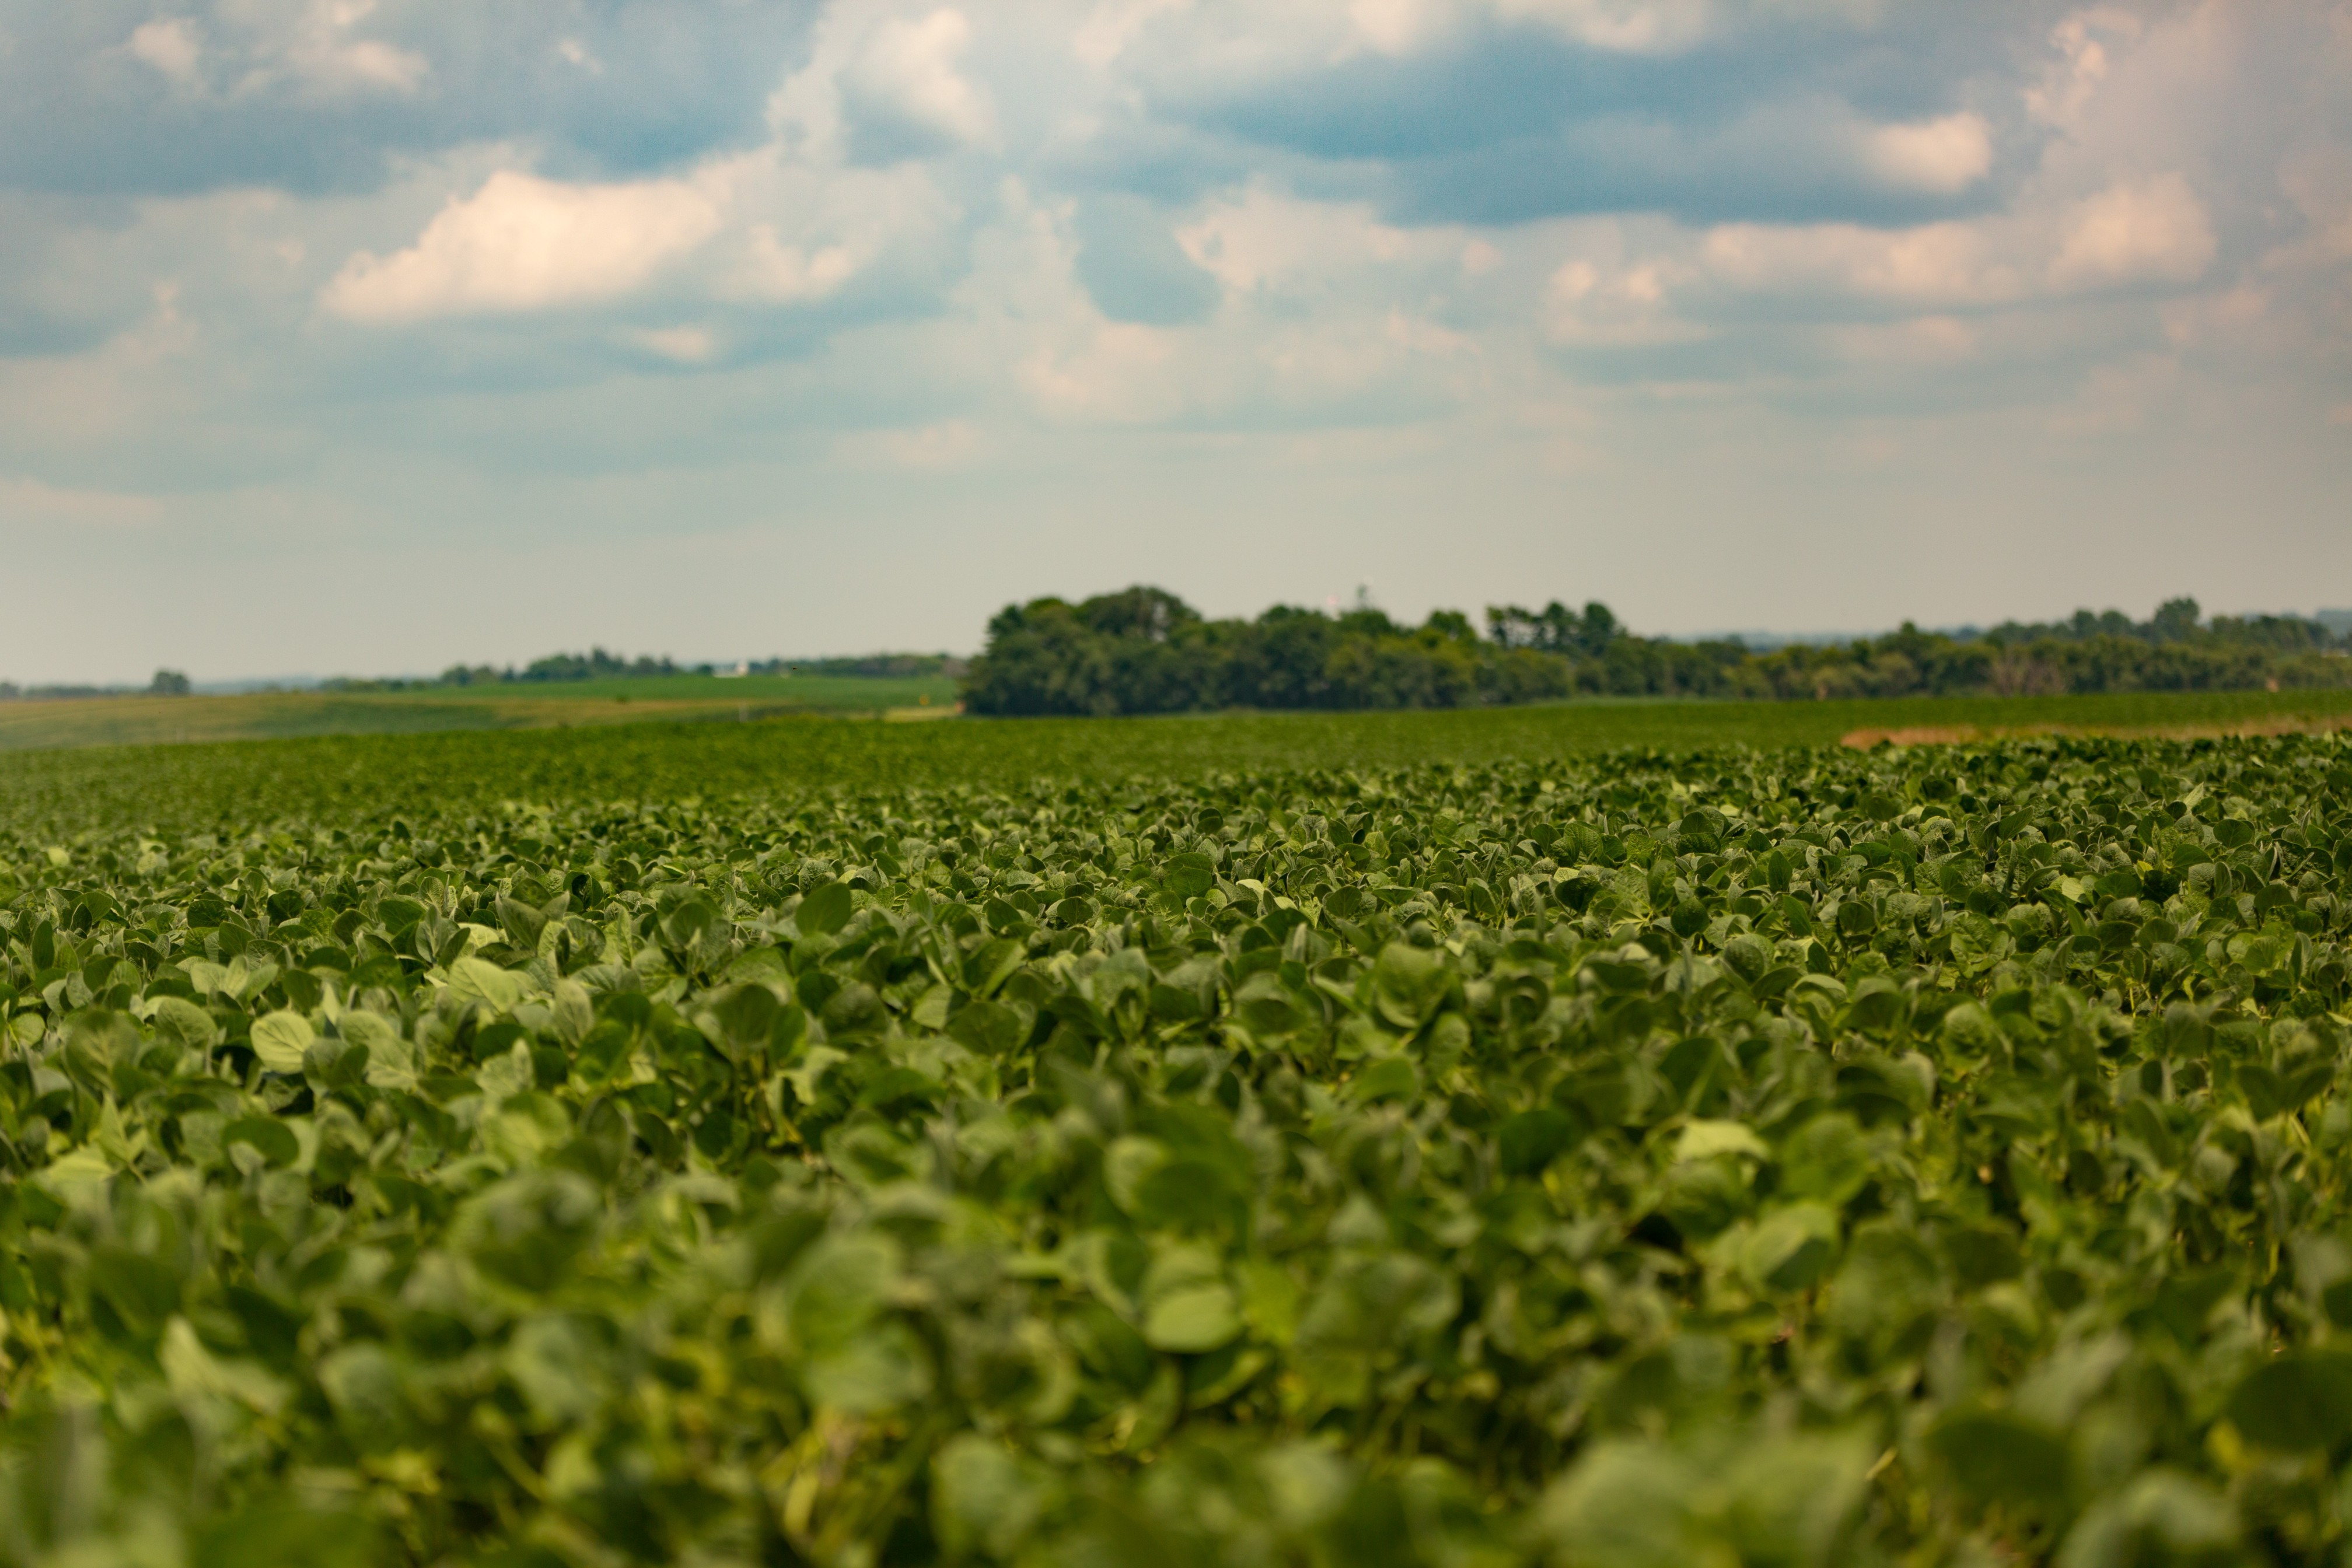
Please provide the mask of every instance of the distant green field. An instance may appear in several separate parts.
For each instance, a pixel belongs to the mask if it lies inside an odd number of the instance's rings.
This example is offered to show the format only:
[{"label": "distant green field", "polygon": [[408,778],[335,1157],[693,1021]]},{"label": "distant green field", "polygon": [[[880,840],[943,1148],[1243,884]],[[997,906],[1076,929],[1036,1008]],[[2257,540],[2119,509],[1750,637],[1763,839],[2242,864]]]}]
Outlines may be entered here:
[{"label": "distant green field", "polygon": [[178,697],[136,695],[0,702],[0,750],[12,750],[458,730],[533,728],[672,719],[763,718],[786,714],[867,715],[896,710],[950,710],[956,700],[955,682],[946,677],[899,678],[829,676],[733,678],[681,676],[435,688],[398,692],[287,692]]},{"label": "distant green field", "polygon": [[[1613,750],[1681,752],[1728,745],[1765,748],[1811,747],[1916,730],[1947,737],[2046,728],[2121,734],[2337,727],[2352,720],[2352,691],[1791,703],[1610,702],[1434,712],[1235,714],[1122,719],[955,720],[915,725],[856,723],[808,716],[713,724],[761,707],[579,702],[544,705],[523,718],[492,705],[441,704],[431,728],[449,719],[447,734],[384,733],[428,706],[385,698],[362,716],[378,733],[319,734],[245,743],[79,748],[0,754],[0,815],[77,826],[130,821],[185,824],[243,813],[258,796],[314,815],[394,795],[494,802],[638,799],[674,794],[677,779],[689,777],[705,798],[784,793],[807,788],[876,789],[966,783],[1004,787],[1046,777],[1096,780],[1144,776],[1174,779],[1279,768],[1347,771],[1438,764],[1475,765]],[[203,699],[155,699],[194,714]]]},{"label": "distant green field", "polygon": [[947,676],[885,677],[809,675],[749,675],[737,677],[683,674],[670,676],[608,677],[570,682],[524,683],[440,687],[387,695],[419,703],[544,701],[726,702],[786,706],[825,710],[860,710],[919,706],[926,697],[932,705],[952,705],[956,699],[956,681]]},{"label": "distant green field", "polygon": [[[1789,703],[1601,699],[1512,708],[1391,713],[1238,713],[1131,719],[986,720],[995,737],[877,742],[994,767],[994,758],[1024,755],[1030,742],[1005,745],[1016,734],[1046,747],[1039,770],[1066,756],[1086,769],[1181,769],[1205,757],[1225,767],[1264,766],[1310,756],[1330,764],[1493,759],[1559,749],[1806,745],[1845,738],[1859,731],[2087,729],[2120,731],[2304,727],[2352,722],[2352,691],[2148,693],[2024,698],[1927,698]],[[678,676],[370,693],[274,693],[175,698],[136,696],[0,702],[0,751],[453,731],[551,728],[659,721],[762,719],[799,716],[945,716],[957,703],[956,683],[945,677]]]}]

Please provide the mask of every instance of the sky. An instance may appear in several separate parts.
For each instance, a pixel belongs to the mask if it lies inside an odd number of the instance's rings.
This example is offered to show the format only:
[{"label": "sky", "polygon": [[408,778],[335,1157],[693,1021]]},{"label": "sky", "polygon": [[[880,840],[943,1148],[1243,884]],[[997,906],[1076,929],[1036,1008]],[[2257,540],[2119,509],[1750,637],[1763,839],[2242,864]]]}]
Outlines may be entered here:
[{"label": "sky", "polygon": [[0,678],[41,682],[414,672],[595,644],[693,659],[977,645],[1003,602],[1157,582],[1216,615],[1370,597],[1394,613],[1599,598],[1652,633],[1986,623],[2194,595],[2214,612],[2352,605],[2352,2],[2284,0],[2069,5],[2004,0],[831,0],[814,5],[734,0],[0,0]]}]

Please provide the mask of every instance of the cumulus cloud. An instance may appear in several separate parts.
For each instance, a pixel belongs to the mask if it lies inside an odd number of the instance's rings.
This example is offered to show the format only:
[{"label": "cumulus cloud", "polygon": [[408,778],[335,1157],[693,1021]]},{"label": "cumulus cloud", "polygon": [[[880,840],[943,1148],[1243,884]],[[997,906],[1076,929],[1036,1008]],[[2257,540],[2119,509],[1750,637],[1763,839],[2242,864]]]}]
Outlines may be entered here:
[{"label": "cumulus cloud", "polygon": [[1538,22],[1577,43],[1601,49],[1638,54],[1668,53],[1692,46],[1711,32],[1716,15],[1708,0],[1493,0],[1497,13],[1506,18]]},{"label": "cumulus cloud", "polygon": [[597,185],[567,184],[513,171],[501,171],[470,197],[453,201],[433,219],[414,246],[387,256],[354,256],[326,287],[320,301],[331,313],[362,322],[390,323],[455,315],[528,311],[609,300],[625,295],[713,237],[722,220],[718,192],[692,183],[674,180]]},{"label": "cumulus cloud", "polygon": [[1108,67],[1154,18],[1163,13],[1181,8],[1190,0],[1099,0],[1071,36],[1071,50],[1083,63],[1098,69]]},{"label": "cumulus cloud", "polygon": [[409,326],[443,319],[627,308],[636,316],[625,340],[677,363],[716,363],[757,330],[669,339],[642,323],[645,311],[713,308],[756,313],[821,305],[866,279],[921,272],[955,223],[956,212],[921,165],[866,168],[794,152],[779,141],[709,160],[664,178],[619,182],[562,181],[509,164],[472,177],[425,173],[422,183],[446,179],[459,187],[404,247],[353,252],[319,293],[319,303],[329,315],[376,327]]},{"label": "cumulus cloud", "polygon": [[1738,289],[1770,293],[1828,292],[1910,303],[1979,304],[2016,298],[2026,290],[2028,274],[1999,253],[1992,235],[1981,225],[1949,221],[1891,232],[1847,225],[1726,225],[1708,232],[1702,246],[1703,261],[1715,277]]},{"label": "cumulus cloud", "polygon": [[997,130],[992,97],[964,73],[961,63],[972,39],[972,26],[961,11],[942,7],[915,18],[894,16],[871,5],[850,0],[827,11],[806,64],[788,77],[770,100],[769,123],[808,154],[879,164],[905,162],[992,141]]},{"label": "cumulus cloud", "polygon": [[2138,38],[2144,29],[2139,16],[2116,6],[2096,6],[2065,18],[2053,28],[2048,38],[2053,56],[2036,81],[2026,89],[2023,100],[2034,118],[2059,127],[2077,124],[2111,69],[2114,49]]},{"label": "cumulus cloud", "polygon": [[892,130],[918,132],[909,141],[974,142],[992,135],[995,118],[987,96],[959,72],[958,62],[971,42],[971,26],[961,12],[943,7],[917,21],[893,19],[881,24],[843,78],[844,90],[866,120],[891,123]]},{"label": "cumulus cloud", "polygon": [[1442,0],[1351,0],[1348,15],[1360,38],[1380,53],[1394,56],[1408,54],[1420,47],[1453,22],[1453,8]]},{"label": "cumulus cloud", "polygon": [[660,359],[676,364],[690,366],[710,362],[719,346],[714,334],[704,327],[685,325],[665,328],[630,329],[623,334],[624,340]]},{"label": "cumulus cloud", "polygon": [[2117,184],[2079,204],[2072,213],[2063,246],[2051,267],[2051,279],[2064,287],[2153,280],[2187,284],[2202,277],[2214,260],[2218,243],[2203,205],[2184,177],[2175,172],[2142,182]]},{"label": "cumulus cloud", "polygon": [[856,272],[857,264],[847,246],[835,244],[812,248],[782,240],[773,224],[759,224],[751,228],[741,261],[733,273],[734,293],[777,303],[823,298],[841,287]]},{"label": "cumulus cloud", "polygon": [[1894,186],[1939,194],[1953,194],[1975,185],[1991,171],[1992,147],[1989,124],[1979,114],[1961,112],[1921,122],[1878,126],[1868,131],[1864,142],[1864,159],[1872,171]]},{"label": "cumulus cloud", "polygon": [[1383,55],[1403,56],[1442,45],[1484,16],[1507,25],[1534,27],[1580,47],[1614,54],[1667,55],[1685,50],[1721,30],[1726,19],[1716,0],[1347,0],[1345,14],[1358,42]]},{"label": "cumulus cloud", "polygon": [[325,97],[379,94],[414,94],[431,68],[424,55],[360,31],[377,8],[375,0],[310,0],[297,6],[250,0],[230,13],[245,20],[250,31],[255,61],[236,89],[241,93],[257,92],[289,79],[304,92]]},{"label": "cumulus cloud", "polygon": [[2146,284],[2188,285],[2204,277],[2216,258],[2217,240],[2204,208],[2184,178],[2176,173],[2112,185],[2046,214],[2032,211],[1887,230],[1848,225],[1725,225],[1708,231],[1701,249],[1705,264],[1717,278],[1736,288],[1766,293],[1816,292],[1927,305],[1994,305],[2055,294]]},{"label": "cumulus cloud", "polygon": [[1706,335],[1704,329],[1676,315],[1670,296],[1670,285],[1685,275],[1685,269],[1670,261],[1651,259],[1612,266],[1580,256],[1564,263],[1551,274],[1545,289],[1543,323],[1548,339],[1559,346],[1624,349],[1695,340]]},{"label": "cumulus cloud", "polygon": [[203,35],[194,20],[184,17],[152,19],[134,29],[124,47],[129,56],[145,64],[173,83],[184,87],[195,85],[199,78],[199,67],[203,54]]},{"label": "cumulus cloud", "polygon": [[1391,263],[1448,247],[1427,230],[1419,235],[1379,221],[1369,204],[1304,201],[1257,184],[1213,203],[1197,219],[1177,229],[1176,238],[1192,263],[1236,291],[1317,282],[1369,264]]},{"label": "cumulus cloud", "polygon": [[356,98],[414,96],[431,70],[425,55],[364,32],[377,0],[229,0],[216,8],[211,29],[194,16],[155,17],[132,29],[121,50],[184,92],[234,102],[279,95],[324,103]]}]

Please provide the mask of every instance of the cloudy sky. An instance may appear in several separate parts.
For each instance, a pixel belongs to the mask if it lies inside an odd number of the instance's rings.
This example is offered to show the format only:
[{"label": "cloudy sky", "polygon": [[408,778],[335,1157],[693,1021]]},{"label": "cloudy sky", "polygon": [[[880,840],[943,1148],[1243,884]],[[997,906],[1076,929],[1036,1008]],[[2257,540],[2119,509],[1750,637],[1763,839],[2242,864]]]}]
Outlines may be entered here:
[{"label": "cloudy sky", "polygon": [[1643,630],[1840,629],[2037,616],[2194,592],[2212,610],[2352,605],[2352,4],[2330,0],[2067,6],[1995,0],[0,0],[0,676],[34,681],[418,670],[595,643],[695,657],[971,645],[1006,599],[1158,581],[1223,614],[1370,592],[1392,612],[1600,596]]}]

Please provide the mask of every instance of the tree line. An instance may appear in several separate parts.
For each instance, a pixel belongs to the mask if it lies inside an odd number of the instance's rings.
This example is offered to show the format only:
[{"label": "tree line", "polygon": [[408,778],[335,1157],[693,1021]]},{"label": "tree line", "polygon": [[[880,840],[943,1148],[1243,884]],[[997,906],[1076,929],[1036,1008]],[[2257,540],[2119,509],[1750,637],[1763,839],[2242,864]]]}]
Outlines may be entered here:
[{"label": "tree line", "polygon": [[1338,613],[1277,604],[1254,619],[1208,619],[1166,590],[1139,586],[1075,602],[1049,597],[1005,607],[988,625],[986,646],[963,680],[966,711],[996,716],[1150,714],[1237,707],[1359,709],[1512,704],[1588,695],[1813,699],[1848,696],[2248,689],[2352,685],[2347,642],[2319,622],[2291,616],[2205,617],[2194,599],[2169,600],[2144,622],[2113,611],[2047,623],[2006,622],[1989,631],[1925,632],[1909,622],[1885,635],[1758,651],[1735,639],[1681,641],[1634,634],[1604,604],[1487,607],[1484,632],[1459,611],[1438,610],[1415,627],[1363,602]]},{"label": "tree line", "polygon": [[667,655],[624,656],[597,646],[585,653],[560,653],[535,659],[524,666],[456,664],[432,678],[338,678],[322,683],[323,689],[346,692],[416,690],[435,687],[562,683],[618,678],[646,678],[681,675],[810,675],[904,678],[962,674],[965,664],[949,654],[890,653],[806,659],[773,658],[733,664],[680,664]]}]

